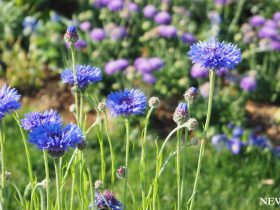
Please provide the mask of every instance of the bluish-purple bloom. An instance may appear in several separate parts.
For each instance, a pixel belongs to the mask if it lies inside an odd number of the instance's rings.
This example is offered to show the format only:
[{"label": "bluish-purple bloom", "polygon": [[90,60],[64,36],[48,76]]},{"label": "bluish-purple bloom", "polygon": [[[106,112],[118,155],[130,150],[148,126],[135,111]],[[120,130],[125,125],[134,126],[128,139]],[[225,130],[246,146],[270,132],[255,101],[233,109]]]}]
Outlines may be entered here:
[{"label": "bluish-purple bloom", "polygon": [[255,146],[261,149],[263,149],[269,147],[269,143],[267,139],[263,136],[258,135],[254,134],[251,134],[248,139],[248,144],[251,145]]},{"label": "bluish-purple bloom", "polygon": [[5,84],[4,84],[2,88],[0,90],[0,120],[2,120],[2,119],[6,113],[10,113],[20,108],[21,106],[20,101],[19,103],[20,97],[20,96],[16,89],[10,87]]},{"label": "bluish-purple bloom", "polygon": [[58,112],[55,111],[51,109],[52,110],[48,110],[42,113],[38,112],[32,112],[24,115],[26,116],[21,120],[21,124],[24,129],[28,131],[40,126],[51,123],[58,124],[62,124],[62,119]]},{"label": "bluish-purple bloom", "polygon": [[125,2],[124,0],[111,0],[113,1],[109,1],[107,4],[107,8],[110,10],[115,12],[118,11],[122,10],[124,6]]},{"label": "bluish-purple bloom", "polygon": [[82,22],[79,26],[81,30],[85,31],[89,31],[91,27],[91,23],[88,21],[84,21],[86,22]]},{"label": "bluish-purple bloom", "polygon": [[154,21],[159,24],[162,25],[169,25],[171,22],[172,17],[171,16],[168,12],[163,11],[158,13],[154,16]]},{"label": "bluish-purple bloom", "polygon": [[277,22],[279,22],[280,20],[280,12],[276,12],[275,14],[274,12],[273,19]]},{"label": "bluish-purple bloom", "polygon": [[[102,209],[103,210],[108,209],[107,203],[108,204],[111,210],[123,210],[124,208],[123,204],[115,198],[111,191],[105,190],[105,191],[102,196],[100,192],[95,192],[95,196],[94,205],[96,207],[100,210]],[[90,205],[89,209],[93,209],[94,208]]]},{"label": "bluish-purple bloom", "polygon": [[[87,42],[85,40],[79,39],[74,43],[74,47],[77,49],[83,49],[87,47]],[[69,49],[70,47],[70,43],[67,42],[65,43],[67,48]]]},{"label": "bluish-purple bloom", "polygon": [[128,5],[128,8],[130,12],[138,12],[139,11],[139,7],[136,3],[132,2],[131,1]]},{"label": "bluish-purple bloom", "polygon": [[215,0],[215,4],[218,5],[224,6],[229,4],[233,1],[231,0]]},{"label": "bluish-purple bloom", "polygon": [[227,140],[227,136],[224,134],[217,134],[213,136],[211,140],[212,145],[213,145],[218,152],[222,152],[221,151],[226,145]]},{"label": "bluish-purple bloom", "polygon": [[257,82],[255,78],[256,77],[250,76],[245,76],[247,77],[243,77],[240,82],[240,87],[244,90],[248,92],[252,92],[256,90],[257,86]]},{"label": "bluish-purple bloom", "polygon": [[156,76],[155,78],[152,74],[146,73],[144,74],[143,75],[143,81],[147,83],[148,84],[154,84],[156,81]]},{"label": "bluish-purple bloom", "polygon": [[177,36],[177,30],[175,26],[171,25],[162,25],[158,27],[158,32],[160,36],[167,38],[176,38]]},{"label": "bluish-purple bloom", "polygon": [[208,69],[200,66],[200,65],[195,64],[195,65],[192,66],[191,71],[191,76],[194,78],[203,78],[208,77],[209,73]]},{"label": "bluish-purple bloom", "polygon": [[120,59],[116,60],[112,60],[105,64],[105,72],[109,75],[111,75],[118,72],[123,70],[127,68],[129,64],[129,61],[126,59]]},{"label": "bluish-purple bloom", "polygon": [[76,42],[77,41],[79,37],[78,35],[76,26],[71,25],[67,27],[67,30],[65,34],[64,35],[64,40],[68,43],[72,44]]},{"label": "bluish-purple bloom", "polygon": [[[83,89],[85,89],[90,83],[94,84],[102,80],[102,74],[100,69],[96,67],[94,67],[87,65],[78,65],[76,66],[77,80],[77,84],[78,88]],[[67,69],[62,72],[61,77],[64,83],[66,83],[70,85],[74,85],[74,74],[72,70],[68,69]]]},{"label": "bluish-purple bloom", "polygon": [[183,102],[184,103],[179,103],[173,115],[173,121],[178,124],[182,124],[186,122],[187,122],[188,118],[188,107],[187,103]]},{"label": "bluish-purple bloom", "polygon": [[25,17],[22,23],[24,28],[24,33],[28,34],[36,30],[37,26],[38,26],[38,22],[36,18],[32,16],[29,16]]},{"label": "bluish-purple bloom", "polygon": [[157,11],[156,7],[152,5],[148,5],[144,7],[143,10],[144,17],[149,18],[154,18],[155,14],[156,16]]},{"label": "bluish-purple bloom", "polygon": [[156,70],[157,70],[161,69],[164,65],[164,61],[161,59],[157,57],[149,58],[139,57],[134,61],[134,65],[137,71],[138,71],[143,74],[148,73],[150,73]]},{"label": "bluish-purple bloom", "polygon": [[186,32],[182,34],[181,39],[185,44],[192,44],[197,42],[197,39],[194,37],[195,36],[190,33]]},{"label": "bluish-purple bloom", "polygon": [[113,28],[110,33],[110,36],[112,40],[120,40],[124,38],[128,35],[128,33],[125,27],[121,26],[117,26]]},{"label": "bluish-purple bloom", "polygon": [[43,125],[42,125],[31,130],[31,131],[28,138],[29,142],[37,146],[38,148],[39,149],[48,151],[51,156],[56,157],[60,157],[64,155],[65,151],[67,151],[70,147],[74,148],[79,144],[80,144],[84,141],[84,137],[80,128],[77,126],[73,124],[68,124],[68,125],[64,127],[59,123],[48,123]]},{"label": "bluish-purple bloom", "polygon": [[234,138],[229,139],[227,142],[227,147],[228,149],[231,153],[236,155],[240,153],[242,149],[245,145],[244,143],[237,138],[234,137]]},{"label": "bluish-purple bloom", "polygon": [[192,61],[192,62],[200,65],[203,67],[216,70],[222,68],[231,69],[235,68],[236,65],[241,62],[241,53],[240,49],[236,47],[236,45],[231,44],[227,44],[223,42],[219,42],[218,40],[214,38],[210,38],[209,40],[204,42],[200,42],[191,46],[188,55]]},{"label": "bluish-purple bloom", "polygon": [[278,31],[279,30],[274,28],[268,27],[263,27],[259,30],[258,34],[259,38],[269,38],[273,39],[278,37],[279,36]]},{"label": "bluish-purple bloom", "polygon": [[90,36],[93,41],[103,41],[101,40],[105,39],[106,35],[104,30],[101,28],[97,28],[93,29],[90,33]]},{"label": "bluish-purple bloom", "polygon": [[232,132],[232,135],[235,137],[241,137],[243,134],[243,129],[240,127],[238,126],[234,128]]},{"label": "bluish-purple bloom", "polygon": [[143,114],[146,108],[147,103],[146,101],[146,97],[143,92],[137,89],[133,89],[129,90],[130,89],[126,89],[122,91],[114,92],[110,93],[107,99],[106,105],[113,117],[114,116],[124,116],[126,117],[130,115],[136,115]]},{"label": "bluish-purple bloom", "polygon": [[265,22],[266,21],[265,18],[259,15],[254,15],[256,16],[251,17],[249,22],[251,26],[256,27],[262,26]]}]

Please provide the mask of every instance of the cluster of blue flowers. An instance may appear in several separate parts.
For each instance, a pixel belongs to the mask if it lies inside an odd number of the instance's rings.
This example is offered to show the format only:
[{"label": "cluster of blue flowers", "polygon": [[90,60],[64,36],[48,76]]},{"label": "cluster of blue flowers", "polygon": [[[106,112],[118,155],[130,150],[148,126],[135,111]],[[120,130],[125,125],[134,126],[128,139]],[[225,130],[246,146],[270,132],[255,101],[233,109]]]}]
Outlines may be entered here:
[{"label": "cluster of blue flowers", "polygon": [[212,144],[216,149],[219,153],[223,148],[227,148],[231,153],[236,155],[243,151],[246,147],[251,146],[257,147],[258,148],[262,150],[266,149],[266,148],[272,151],[274,151],[269,142],[268,139],[263,136],[252,133],[250,133],[245,142],[245,138],[248,135],[244,135],[244,132],[242,128],[243,127],[235,126],[229,123],[228,128],[232,129],[231,130],[231,135],[221,134],[214,135],[212,138]]},{"label": "cluster of blue flowers", "polygon": [[33,112],[26,114],[24,118],[21,122],[22,126],[25,130],[30,131],[28,139],[30,143],[36,145],[39,149],[43,150],[47,150],[51,156],[55,157],[59,157],[63,156],[66,151],[71,147],[74,148],[83,143],[85,139],[80,128],[74,124],[69,124],[64,127],[62,124],[62,120],[60,116],[57,112],[52,110],[49,110],[42,113],[38,112]]},{"label": "cluster of blue flowers", "polygon": [[[118,210],[123,210],[124,208],[123,204],[114,197],[113,193],[107,190],[105,190],[103,194],[103,196],[100,192],[96,192],[95,195],[94,206],[98,208],[100,210],[105,209]],[[89,207],[89,209],[94,209],[91,204]]]}]

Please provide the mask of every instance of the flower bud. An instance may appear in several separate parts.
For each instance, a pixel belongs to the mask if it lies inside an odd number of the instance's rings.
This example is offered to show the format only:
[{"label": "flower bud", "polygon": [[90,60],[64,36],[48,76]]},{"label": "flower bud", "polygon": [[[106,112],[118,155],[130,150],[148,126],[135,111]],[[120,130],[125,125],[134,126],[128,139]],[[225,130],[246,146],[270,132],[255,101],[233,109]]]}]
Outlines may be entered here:
[{"label": "flower bud", "polygon": [[77,30],[75,26],[68,26],[66,33],[64,35],[64,39],[66,43],[73,44],[76,42],[77,42],[77,41],[79,37],[77,33]]},{"label": "flower bud", "polygon": [[65,150],[63,149],[59,149],[55,150],[48,150],[49,155],[50,155],[54,158],[60,158],[61,157],[65,154]]},{"label": "flower bud", "polygon": [[94,187],[96,190],[99,190],[103,188],[103,182],[101,180],[97,180],[96,182],[95,180]]},{"label": "flower bud", "polygon": [[187,123],[187,126],[189,131],[193,131],[197,128],[198,124],[197,120],[194,118],[190,118]]},{"label": "flower bud", "polygon": [[88,144],[89,143],[85,140],[84,139],[81,143],[77,144],[77,148],[80,150],[85,150]]},{"label": "flower bud", "polygon": [[76,107],[75,104],[71,104],[69,108],[70,113],[71,112],[75,112],[76,111]]},{"label": "flower bud", "polygon": [[158,107],[160,103],[160,101],[158,97],[151,97],[148,102],[149,106],[149,107],[154,108]]},{"label": "flower bud", "polygon": [[174,122],[178,124],[179,125],[183,124],[183,123],[187,122],[188,118],[188,108],[186,103],[180,103],[176,109],[174,113],[173,118]]},{"label": "flower bud", "polygon": [[99,103],[97,108],[99,112],[104,112],[106,109],[106,103],[105,102],[101,102]]},{"label": "flower bud", "polygon": [[184,96],[185,100],[190,104],[194,102],[198,99],[199,95],[198,93],[198,89],[194,87],[190,87],[185,93]]},{"label": "flower bud", "polygon": [[116,174],[119,179],[121,179],[125,178],[126,174],[126,168],[123,166],[121,166],[117,169]]}]

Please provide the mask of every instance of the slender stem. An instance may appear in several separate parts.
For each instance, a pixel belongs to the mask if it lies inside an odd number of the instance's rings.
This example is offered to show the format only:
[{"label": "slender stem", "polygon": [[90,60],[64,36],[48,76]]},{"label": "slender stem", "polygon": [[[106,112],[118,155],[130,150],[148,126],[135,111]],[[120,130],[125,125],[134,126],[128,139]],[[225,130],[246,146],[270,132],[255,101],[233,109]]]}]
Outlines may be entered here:
[{"label": "slender stem", "polygon": [[109,145],[110,150],[111,162],[111,180],[112,184],[114,184],[115,178],[115,156],[113,147],[110,136],[108,130],[108,121],[106,112],[104,112],[105,118],[104,116],[105,131]]},{"label": "slender stem", "polygon": [[57,210],[62,210],[61,193],[60,187],[61,181],[61,168],[62,158],[58,158],[60,159],[54,159],[55,170],[56,176],[56,202]]},{"label": "slender stem", "polygon": [[72,183],[71,190],[70,205],[70,210],[73,210],[74,199],[75,185],[76,177],[75,168],[72,173]]},{"label": "slender stem", "polygon": [[2,193],[5,186],[5,170],[4,155],[4,131],[3,124],[1,121],[0,126],[0,139],[1,155],[1,189]]},{"label": "slender stem", "polygon": [[93,192],[94,187],[92,181],[92,176],[90,167],[88,164],[87,169],[89,182],[90,190],[90,204],[94,205],[94,190]]},{"label": "slender stem", "polygon": [[129,128],[129,123],[128,118],[125,118],[125,122],[126,134],[126,151],[125,168],[125,176],[124,193],[124,208],[126,208],[126,197],[127,191],[128,177],[129,169],[128,171],[129,157],[129,142],[130,144],[129,137],[130,133]]},{"label": "slender stem", "polygon": [[181,155],[180,149],[182,133],[182,130],[178,130],[177,133],[177,148],[176,165],[177,182],[177,209],[180,210],[181,208],[181,198],[180,194],[181,190],[181,169],[180,171],[181,166],[180,161],[181,158],[180,153]]},{"label": "slender stem", "polygon": [[49,210],[50,206],[50,192],[49,185],[50,181],[49,174],[48,159],[48,155],[46,150],[43,151],[44,157],[45,172],[46,178],[45,177],[46,181],[46,202],[47,208],[45,209]]},{"label": "slender stem", "polygon": [[183,201],[184,193],[184,185],[185,177],[186,167],[185,163],[186,165],[187,152],[187,148],[188,136],[188,132],[189,134],[188,128],[185,128],[185,138],[183,152],[182,168],[182,173],[181,188],[181,192],[180,196],[181,198],[181,202]]},{"label": "slender stem", "polygon": [[210,70],[210,89],[208,103],[208,107],[206,121],[205,126],[203,132],[203,137],[201,143],[200,149],[198,162],[196,175],[192,193],[190,203],[191,201],[189,210],[192,210],[193,206],[193,202],[195,197],[197,186],[199,176],[200,172],[202,159],[204,151],[205,141],[206,136],[210,121],[211,118],[212,104],[214,92],[215,76],[215,70]]},{"label": "slender stem", "polygon": [[15,114],[13,116],[15,120],[17,123],[18,127],[19,127],[22,138],[22,140],[24,144],[26,156],[27,160],[28,170],[29,177],[32,189],[33,189],[34,185],[34,179],[32,167],[31,163],[30,158],[29,148],[28,148],[26,136],[21,126],[17,112],[15,112]]},{"label": "slender stem", "polygon": [[66,170],[63,177],[62,185],[63,187],[66,180],[66,178],[67,178],[71,167],[74,160],[76,156],[76,153],[77,155],[79,149],[77,148],[76,147],[71,157],[69,162],[68,163]]},{"label": "slender stem", "polygon": [[83,126],[83,108],[84,104],[83,95],[81,92],[80,97],[80,113],[79,117],[80,123],[80,127],[82,130]]},{"label": "slender stem", "polygon": [[41,202],[40,201],[41,206],[40,210],[45,210],[44,201],[45,200],[44,196],[43,189],[39,189],[40,198]]},{"label": "slender stem", "polygon": [[144,128],[141,141],[142,147],[140,163],[140,176],[142,184],[142,205],[145,206],[145,177],[146,173],[145,156],[146,138],[148,125],[149,123],[149,119],[152,112],[154,108],[152,107],[151,107],[146,116]]}]

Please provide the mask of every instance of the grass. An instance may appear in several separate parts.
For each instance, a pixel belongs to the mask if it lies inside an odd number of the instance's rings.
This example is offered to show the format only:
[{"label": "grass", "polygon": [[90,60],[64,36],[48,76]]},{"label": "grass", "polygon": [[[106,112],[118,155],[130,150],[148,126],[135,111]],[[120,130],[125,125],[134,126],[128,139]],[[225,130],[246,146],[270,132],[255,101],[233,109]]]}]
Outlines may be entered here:
[{"label": "grass", "polygon": [[[219,153],[216,152],[207,141],[204,159],[203,159],[200,179],[198,187],[198,194],[194,205],[194,209],[209,209],[214,210],[225,209],[230,210],[243,209],[250,210],[267,209],[267,206],[260,206],[259,197],[279,197],[280,171],[280,163],[278,159],[269,152],[262,152],[255,150],[245,151],[239,155],[233,155],[226,151]],[[6,120],[6,155],[5,157],[7,170],[11,172],[10,182],[14,183],[20,190],[23,193],[28,182],[28,177],[26,159],[23,144],[20,138],[18,128],[9,116]],[[130,173],[128,182],[134,197],[134,202],[130,191],[128,191],[128,209],[137,209],[141,202],[141,185],[139,175],[139,166],[141,150],[140,134],[139,129],[135,128],[131,133],[131,137],[132,141],[130,157]],[[175,209],[176,199],[176,172],[175,155],[168,164],[160,179],[159,186],[160,209],[165,210]],[[125,139],[124,126],[116,121],[114,121],[114,129],[109,129],[115,151],[117,166],[124,165],[125,153]],[[188,154],[186,164],[186,186],[187,195],[190,196],[196,170],[199,151],[199,145],[193,145],[188,148]],[[100,162],[98,140],[94,132],[88,137],[89,145],[87,151],[87,157],[91,163],[91,167],[93,172],[93,181],[100,179]],[[123,180],[117,180],[114,186],[110,186],[110,160],[109,145],[104,140],[107,174],[104,186],[113,191],[116,197],[121,200],[123,192]],[[154,135],[148,135],[146,157],[147,177],[150,181],[154,175],[156,145]],[[37,150],[34,146],[30,145],[31,158],[34,172],[39,182],[44,179],[44,174],[43,153]],[[20,209],[19,204],[17,203],[13,193],[9,193],[6,202],[9,203],[8,209]],[[51,193],[54,200],[55,195],[55,181],[54,168],[51,160],[50,163]],[[174,138],[169,142],[164,154],[164,161],[169,153],[176,150],[176,139]],[[274,185],[265,185],[261,183],[266,179],[274,179]],[[65,159],[70,159],[71,152],[68,153]],[[78,202],[76,201],[74,209],[78,207]],[[277,207],[270,206],[270,209],[277,209]],[[185,198],[184,205],[187,198]]]}]

